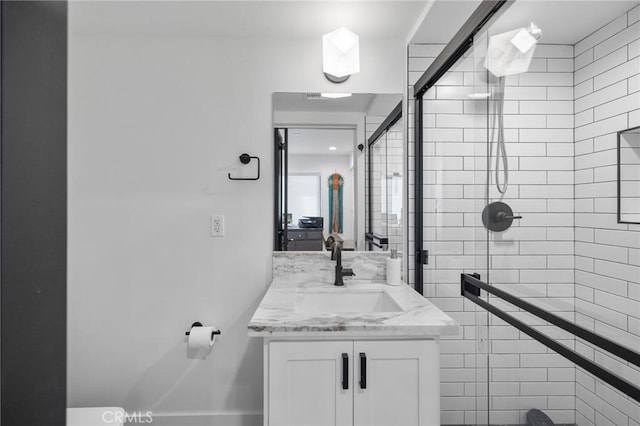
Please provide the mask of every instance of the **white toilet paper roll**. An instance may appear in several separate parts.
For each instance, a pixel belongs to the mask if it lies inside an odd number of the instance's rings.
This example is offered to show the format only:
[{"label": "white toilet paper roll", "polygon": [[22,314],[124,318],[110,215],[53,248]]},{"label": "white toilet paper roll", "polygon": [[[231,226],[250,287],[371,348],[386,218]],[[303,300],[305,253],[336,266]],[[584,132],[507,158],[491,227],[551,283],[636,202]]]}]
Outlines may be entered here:
[{"label": "white toilet paper roll", "polygon": [[215,335],[213,333],[215,329],[214,327],[196,326],[198,327],[192,327],[188,339],[188,347],[191,349],[201,350],[202,349],[208,349],[212,347],[214,343],[215,339]]},{"label": "white toilet paper roll", "polygon": [[386,281],[388,285],[392,285],[397,286],[401,284],[401,258],[387,258],[386,261]]}]

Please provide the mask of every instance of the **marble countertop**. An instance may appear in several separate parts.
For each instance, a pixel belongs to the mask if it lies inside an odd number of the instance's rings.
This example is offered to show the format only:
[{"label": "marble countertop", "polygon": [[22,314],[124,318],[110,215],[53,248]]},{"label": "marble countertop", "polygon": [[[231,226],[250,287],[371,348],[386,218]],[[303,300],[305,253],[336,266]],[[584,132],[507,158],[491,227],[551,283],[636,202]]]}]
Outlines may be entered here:
[{"label": "marble countertop", "polygon": [[[458,334],[458,324],[447,315],[404,283],[399,286],[388,286],[384,280],[384,262],[388,254],[369,253],[357,252],[343,252],[343,266],[353,268],[356,274],[356,278],[344,278],[345,288],[333,287],[333,269],[335,262],[330,261],[328,253],[294,253],[274,253],[274,279],[248,325],[249,336],[262,337],[424,337]],[[398,312],[346,313],[315,313],[301,312],[296,309],[296,301],[300,292],[337,292],[342,291],[385,291],[403,310]]]}]

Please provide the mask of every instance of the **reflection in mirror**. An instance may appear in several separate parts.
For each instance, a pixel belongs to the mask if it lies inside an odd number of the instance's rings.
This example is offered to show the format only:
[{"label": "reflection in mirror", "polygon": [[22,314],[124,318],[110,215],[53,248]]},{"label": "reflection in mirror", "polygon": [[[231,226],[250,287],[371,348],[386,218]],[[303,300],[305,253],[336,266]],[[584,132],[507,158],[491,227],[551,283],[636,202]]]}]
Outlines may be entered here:
[{"label": "reflection in mirror", "polygon": [[618,133],[618,222],[640,224],[640,127],[636,127]]},{"label": "reflection in mirror", "polygon": [[402,250],[402,223],[403,205],[402,201],[403,177],[403,136],[402,129],[401,104],[380,124],[379,131],[370,137],[368,141],[367,206],[367,222],[368,226],[367,243],[369,250],[387,250],[391,249]]},{"label": "reflection in mirror", "polygon": [[[273,97],[273,114],[275,154],[275,234],[274,249],[278,251],[326,250],[331,240],[341,241],[344,250],[365,250],[372,248],[364,242],[367,229],[366,171],[367,140],[394,109],[401,100],[400,94],[354,94],[337,98],[318,93],[275,93]],[[396,204],[385,205],[379,204],[378,225],[381,217],[392,217],[395,212],[401,212],[402,188],[400,171],[397,176],[384,184],[380,179],[387,179],[388,171],[379,176],[377,197],[393,200]],[[379,151],[377,156],[379,164],[386,163],[385,155],[397,155],[402,165],[402,132],[399,128],[399,149]],[[396,236],[401,244],[402,236],[401,230]]]},{"label": "reflection in mirror", "polygon": [[289,182],[288,187],[288,197],[290,208],[290,212],[287,221],[290,225],[293,223],[298,224],[306,218],[318,217],[322,216],[321,207],[321,174],[317,173],[297,173],[293,171],[297,168],[295,160],[290,162],[290,171],[288,175]]}]

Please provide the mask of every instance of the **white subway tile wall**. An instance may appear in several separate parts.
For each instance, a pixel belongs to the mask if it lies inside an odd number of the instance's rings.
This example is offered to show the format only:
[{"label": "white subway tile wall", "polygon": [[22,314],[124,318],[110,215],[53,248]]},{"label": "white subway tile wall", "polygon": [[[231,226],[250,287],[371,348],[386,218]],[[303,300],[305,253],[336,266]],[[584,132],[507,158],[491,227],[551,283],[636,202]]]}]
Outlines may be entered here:
[{"label": "white subway tile wall", "polygon": [[[493,174],[489,191],[492,201],[502,200],[524,217],[505,232],[488,234],[481,221],[487,178],[487,100],[471,100],[469,94],[487,91],[486,85],[474,73],[472,56],[462,59],[427,93],[423,104],[425,168],[424,191],[424,247],[430,251],[430,263],[424,270],[424,294],[462,324],[461,335],[442,340],[442,424],[486,423],[488,407],[492,424],[524,424],[526,412],[532,408],[544,409],[557,424],[575,422],[575,369],[573,365],[495,317],[490,318],[459,295],[459,276],[461,271],[482,273],[484,280],[490,267],[489,281],[541,306],[574,320],[574,173],[573,46],[541,45],[536,49],[533,72],[506,79],[504,127],[510,174],[510,185],[504,198],[497,192]],[[414,70],[413,60],[424,63],[439,51],[434,45],[410,46],[409,68]],[[573,347],[573,338],[529,317],[521,318]],[[495,301],[505,310],[520,316],[512,306]],[[490,399],[486,405],[486,378],[491,383]],[[463,353],[467,356],[451,361],[450,357]],[[488,375],[486,369],[486,353],[490,353]],[[547,362],[540,365],[538,356],[544,356]],[[490,255],[487,266],[487,237]]]},{"label": "white subway tile wall", "polygon": [[[640,108],[640,59],[637,54],[640,41],[639,5],[576,44],[574,101],[575,117],[575,187],[576,241],[575,246],[576,290],[576,319],[582,325],[635,350],[640,350],[640,298],[638,292],[640,285],[640,265],[636,258],[640,243],[640,225],[617,224],[616,186],[617,182],[616,132],[640,125],[637,112]],[[576,423],[580,425],[640,425],[640,405],[578,368],[576,374]],[[579,342],[576,346],[580,352],[634,383],[640,383],[640,370],[619,361],[587,344]]]},{"label": "white subway tile wall", "polygon": [[[530,73],[506,79],[505,129],[512,181],[505,199],[523,219],[507,232],[490,236],[490,281],[582,325],[640,351],[640,226],[616,223],[616,132],[640,125],[640,5],[572,46],[538,45]],[[430,250],[430,263],[425,269],[425,295],[462,324],[460,335],[442,341],[442,424],[473,424],[487,421],[486,410],[491,409],[490,423],[524,424],[524,413],[531,408],[541,408],[558,423],[640,426],[640,405],[502,322],[483,313],[459,296],[459,271],[486,272],[486,232],[479,225],[478,202],[482,200],[486,176],[485,109],[467,95],[476,92],[472,58],[464,58],[424,96],[424,246]],[[629,380],[640,384],[640,370],[525,315],[514,312],[519,317]],[[414,191],[413,102],[409,102],[409,203],[409,276],[412,283],[415,275],[413,231]],[[412,85],[445,46],[441,45],[412,45],[409,49],[409,81]],[[483,404],[487,382],[490,388],[488,406]],[[495,301],[504,310],[514,310],[507,304]],[[495,200],[498,195],[493,187],[489,195]]]}]

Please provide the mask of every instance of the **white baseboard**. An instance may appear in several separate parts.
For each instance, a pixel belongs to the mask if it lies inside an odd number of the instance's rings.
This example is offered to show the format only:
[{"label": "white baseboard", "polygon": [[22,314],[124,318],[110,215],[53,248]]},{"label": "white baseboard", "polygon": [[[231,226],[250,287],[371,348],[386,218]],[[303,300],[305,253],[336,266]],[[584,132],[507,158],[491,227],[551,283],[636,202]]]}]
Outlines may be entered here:
[{"label": "white baseboard", "polygon": [[263,417],[262,413],[245,413],[231,412],[229,413],[189,414],[185,413],[175,414],[153,414],[152,423],[127,422],[126,425],[131,426],[263,426]]}]

